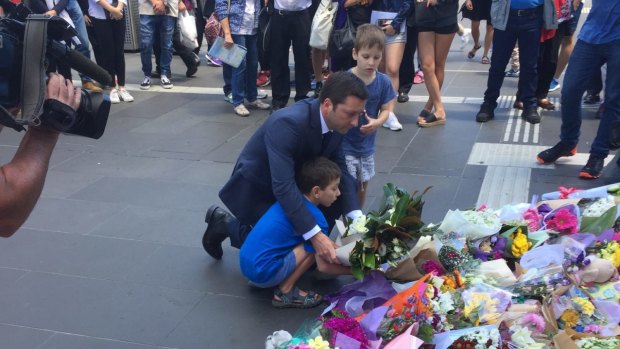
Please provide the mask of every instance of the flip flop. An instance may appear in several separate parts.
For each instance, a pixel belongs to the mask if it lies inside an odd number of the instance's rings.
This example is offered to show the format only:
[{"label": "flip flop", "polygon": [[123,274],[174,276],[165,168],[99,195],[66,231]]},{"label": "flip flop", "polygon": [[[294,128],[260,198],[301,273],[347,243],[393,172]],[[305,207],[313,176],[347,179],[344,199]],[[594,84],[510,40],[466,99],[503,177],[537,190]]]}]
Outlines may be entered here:
[{"label": "flip flop", "polygon": [[446,121],[444,117],[444,119],[438,119],[436,115],[434,113],[430,113],[430,117],[425,118],[426,122],[424,123],[418,123],[419,127],[427,128],[440,125],[445,125]]},{"label": "flip flop", "polygon": [[[299,288],[295,286],[291,291],[287,293],[283,293],[279,287],[274,290],[274,297],[272,300],[272,305],[276,308],[298,308],[303,309],[316,307],[322,303],[322,296],[313,291],[308,290],[306,295],[302,296]],[[274,298],[278,297],[279,299]]]},{"label": "flip flop", "polygon": [[485,56],[483,56],[481,60],[481,63],[484,64],[490,64],[490,60],[489,57]]},{"label": "flip flop", "polygon": [[468,53],[467,57],[470,59],[474,58],[476,53],[481,47],[481,45],[477,45],[479,46],[474,46]]},{"label": "flip flop", "polygon": [[[424,109],[420,112],[419,116],[425,120],[431,116],[432,114],[431,112]],[[418,125],[420,124],[419,120],[418,122],[417,121]]]}]

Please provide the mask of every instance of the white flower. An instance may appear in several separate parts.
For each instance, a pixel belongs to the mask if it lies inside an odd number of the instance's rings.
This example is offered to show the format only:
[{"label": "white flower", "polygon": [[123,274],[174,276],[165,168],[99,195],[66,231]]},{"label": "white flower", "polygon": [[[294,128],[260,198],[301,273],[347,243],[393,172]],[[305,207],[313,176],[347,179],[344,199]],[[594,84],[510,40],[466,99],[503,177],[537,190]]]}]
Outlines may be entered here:
[{"label": "white flower", "polygon": [[354,219],[348,228],[348,234],[346,235],[359,234],[363,234],[368,232],[368,228],[366,226],[367,220],[365,215],[361,215]]},{"label": "white flower", "polygon": [[403,252],[403,250],[399,245],[395,245],[394,248],[394,252],[399,254]]},{"label": "white flower", "polygon": [[378,250],[379,255],[382,257],[384,257],[387,253],[387,249],[386,245],[382,243],[379,247]]},{"label": "white flower", "polygon": [[583,212],[581,216],[590,217],[599,217],[605,213],[609,209],[616,205],[613,196],[609,196],[605,198],[600,198],[588,205]]},{"label": "white flower", "polygon": [[512,342],[520,348],[527,349],[537,349],[544,348],[545,345],[542,343],[536,343],[531,337],[531,332],[527,327],[516,326],[511,329],[512,335],[511,333],[511,338]]},{"label": "white flower", "polygon": [[439,305],[441,312],[445,314],[455,309],[454,307],[454,303],[452,297],[452,295],[448,292],[440,292],[439,301]]}]

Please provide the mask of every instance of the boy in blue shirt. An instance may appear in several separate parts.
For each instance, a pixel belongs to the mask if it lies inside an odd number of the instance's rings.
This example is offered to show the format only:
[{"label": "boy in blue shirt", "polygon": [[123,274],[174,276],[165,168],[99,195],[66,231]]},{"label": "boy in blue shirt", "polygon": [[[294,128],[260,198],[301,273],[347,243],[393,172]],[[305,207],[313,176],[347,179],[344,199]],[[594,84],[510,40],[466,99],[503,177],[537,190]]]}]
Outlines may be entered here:
[{"label": "boy in blue shirt", "polygon": [[[318,271],[330,274],[350,274],[350,268],[345,266],[331,263],[316,254],[310,242],[304,240],[303,236],[296,234],[280,203],[276,201],[259,220],[250,233],[240,250],[240,267],[242,272],[251,282],[255,286],[263,288],[275,287],[274,296],[272,302],[273,306],[279,308],[309,308],[319,305],[322,300],[321,296],[312,291],[304,291],[295,286],[298,279],[316,262]],[[328,226],[327,221],[317,205],[328,207],[340,196],[339,185],[341,173],[338,165],[324,157],[319,157],[304,164],[300,171],[296,182],[304,196],[304,203],[316,220],[323,233],[327,234]]]},{"label": "boy in blue shirt", "polygon": [[383,125],[393,111],[396,95],[388,76],[377,71],[383,55],[385,35],[378,26],[370,24],[364,24],[357,28],[355,46],[352,53],[353,59],[357,61],[357,66],[352,68],[351,72],[362,80],[366,85],[369,95],[365,105],[366,115],[359,120],[360,128],[351,128],[343,139],[343,148],[348,171],[352,176],[358,180],[358,201],[363,209],[365,200],[368,181],[375,175],[375,168],[374,161],[376,130]]}]

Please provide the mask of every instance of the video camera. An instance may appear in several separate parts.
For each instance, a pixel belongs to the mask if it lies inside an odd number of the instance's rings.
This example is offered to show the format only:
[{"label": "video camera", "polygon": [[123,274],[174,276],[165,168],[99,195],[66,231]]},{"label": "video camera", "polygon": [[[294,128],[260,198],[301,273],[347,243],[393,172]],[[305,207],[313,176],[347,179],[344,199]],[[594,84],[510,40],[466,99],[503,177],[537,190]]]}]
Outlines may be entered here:
[{"label": "video camera", "polygon": [[[0,0],[0,4],[7,15],[0,19],[0,123],[19,131],[24,130],[23,124],[33,125],[46,124],[64,133],[79,135],[95,139],[101,138],[106,126],[110,108],[110,101],[108,96],[101,93],[94,93],[82,88],[80,105],[77,111],[55,100],[45,100],[46,84],[48,73],[55,71],[59,65],[65,64],[107,86],[112,85],[112,78],[106,71],[78,52],[73,50],[61,41],[69,42],[76,34],[75,30],[62,18],[55,16],[32,14],[31,10],[23,4],[15,5],[7,0]],[[6,110],[21,106],[21,117],[15,118]]]}]

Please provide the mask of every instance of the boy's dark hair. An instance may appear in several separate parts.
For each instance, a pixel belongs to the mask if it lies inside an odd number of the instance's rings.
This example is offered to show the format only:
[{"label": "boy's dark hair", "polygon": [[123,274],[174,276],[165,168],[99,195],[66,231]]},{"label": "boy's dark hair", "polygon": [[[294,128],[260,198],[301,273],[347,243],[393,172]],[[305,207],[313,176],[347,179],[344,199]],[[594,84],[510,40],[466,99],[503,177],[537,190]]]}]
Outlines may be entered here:
[{"label": "boy's dark hair", "polygon": [[303,164],[301,169],[297,177],[297,184],[303,194],[307,194],[310,193],[313,187],[318,186],[322,189],[324,189],[333,181],[341,177],[341,171],[338,165],[332,161],[324,157],[319,157],[314,159],[310,160]]},{"label": "boy's dark hair", "polygon": [[385,35],[381,29],[375,25],[367,23],[359,26],[356,32],[355,45],[355,49],[359,54],[359,50],[365,48],[376,48],[383,51],[385,44]]},{"label": "boy's dark hair", "polygon": [[364,101],[368,99],[368,92],[365,83],[358,77],[348,71],[343,71],[330,74],[328,79],[325,82],[321,90],[319,100],[322,104],[324,100],[328,98],[330,99],[335,109],[338,104],[344,103],[345,99],[350,96],[356,97]]}]

